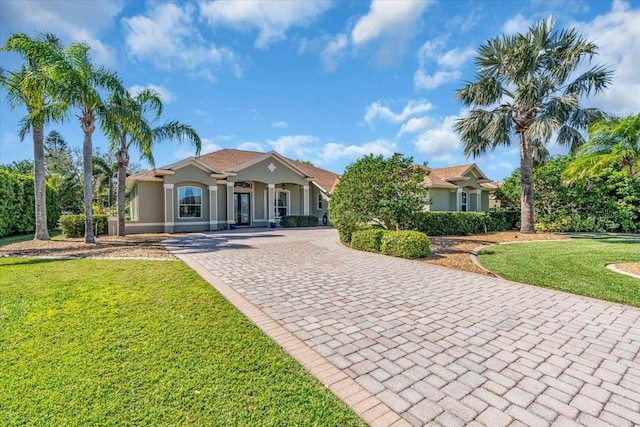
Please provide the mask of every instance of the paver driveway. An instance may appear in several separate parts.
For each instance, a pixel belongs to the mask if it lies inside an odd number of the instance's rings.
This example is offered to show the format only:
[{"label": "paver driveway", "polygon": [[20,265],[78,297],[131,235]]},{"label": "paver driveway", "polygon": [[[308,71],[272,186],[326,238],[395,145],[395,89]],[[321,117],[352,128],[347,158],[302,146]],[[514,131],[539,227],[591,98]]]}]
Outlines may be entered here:
[{"label": "paver driveway", "polygon": [[606,425],[623,426],[640,424],[640,310],[632,308],[412,261],[351,250],[339,244],[335,230],[323,228],[300,230],[235,231],[175,237],[168,243],[184,258],[201,265],[323,356],[413,425],[438,424],[450,426],[478,423],[490,426],[513,425]]}]

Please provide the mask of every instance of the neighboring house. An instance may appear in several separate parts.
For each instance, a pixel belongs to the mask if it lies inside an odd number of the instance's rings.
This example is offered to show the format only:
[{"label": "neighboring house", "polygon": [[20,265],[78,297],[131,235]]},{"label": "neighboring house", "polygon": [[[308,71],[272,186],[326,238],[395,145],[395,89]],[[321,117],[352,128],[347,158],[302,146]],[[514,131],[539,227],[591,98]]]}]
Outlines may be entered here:
[{"label": "neighboring house", "polygon": [[474,163],[464,165],[440,168],[426,168],[431,172],[424,178],[424,183],[429,189],[428,197],[431,203],[425,209],[432,211],[488,211],[490,207],[489,197],[496,187]]},{"label": "neighboring house", "polygon": [[158,232],[182,232],[226,229],[232,223],[240,226],[265,227],[286,215],[313,215],[321,219],[328,210],[328,201],[339,178],[338,174],[287,158],[275,152],[264,153],[229,149],[223,149],[218,151],[196,157],[192,157],[170,165],[129,176],[127,182],[130,204],[130,221],[126,222],[127,231],[133,233]]}]

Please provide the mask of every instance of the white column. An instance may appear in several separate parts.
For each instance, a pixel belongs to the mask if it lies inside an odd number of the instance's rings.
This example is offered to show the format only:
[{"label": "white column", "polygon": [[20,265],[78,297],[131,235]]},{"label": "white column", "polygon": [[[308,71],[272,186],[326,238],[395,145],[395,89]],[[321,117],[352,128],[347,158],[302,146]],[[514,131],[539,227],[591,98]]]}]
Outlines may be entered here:
[{"label": "white column", "polygon": [[174,184],[163,184],[164,196],[164,231],[168,233],[173,232],[174,220],[174,209],[173,194]]},{"label": "white column", "polygon": [[303,187],[303,215],[308,216],[309,214],[309,186],[307,185]]},{"label": "white column", "polygon": [[209,201],[210,209],[209,222],[210,230],[216,230],[218,221],[217,208],[217,189],[218,189],[217,185],[207,187],[209,188]]},{"label": "white column", "polygon": [[269,222],[274,222],[275,220],[275,184],[268,184],[268,218]]},{"label": "white column", "polygon": [[462,188],[458,188],[456,192],[456,211],[461,211],[462,199]]},{"label": "white column", "polygon": [[478,189],[480,190],[476,190],[477,202],[477,211],[482,211],[482,205],[481,207],[482,201],[482,190]]},{"label": "white column", "polygon": [[227,224],[230,224],[235,221],[234,212],[234,188],[235,182],[227,182]]}]

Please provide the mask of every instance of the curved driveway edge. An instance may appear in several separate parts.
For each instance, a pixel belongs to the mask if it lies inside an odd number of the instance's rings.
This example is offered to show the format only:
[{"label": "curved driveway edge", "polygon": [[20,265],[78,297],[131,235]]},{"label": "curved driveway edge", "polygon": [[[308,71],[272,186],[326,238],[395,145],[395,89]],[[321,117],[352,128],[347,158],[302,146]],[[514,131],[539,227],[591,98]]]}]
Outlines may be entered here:
[{"label": "curved driveway edge", "polygon": [[[174,252],[219,289],[231,302],[266,326],[262,329],[278,342],[293,346],[292,354],[315,375],[322,365],[334,377],[329,389],[366,396],[356,384],[382,402],[369,409],[367,421],[380,425],[399,424],[401,420],[376,414],[386,406],[412,425],[600,425],[629,426],[640,423],[640,310],[638,309],[431,265],[348,249],[338,243],[336,230],[322,228],[301,230],[244,230],[172,237],[167,243]],[[344,399],[356,410],[359,405]]]}]

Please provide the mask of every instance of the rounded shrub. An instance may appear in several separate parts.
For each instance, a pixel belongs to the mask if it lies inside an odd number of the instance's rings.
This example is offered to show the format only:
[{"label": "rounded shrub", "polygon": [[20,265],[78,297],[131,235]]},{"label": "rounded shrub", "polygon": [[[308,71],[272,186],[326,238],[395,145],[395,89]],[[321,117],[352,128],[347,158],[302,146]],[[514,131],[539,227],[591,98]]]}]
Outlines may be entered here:
[{"label": "rounded shrub", "polygon": [[399,231],[389,231],[383,234],[381,238],[380,251],[383,254],[410,259],[417,258],[423,258],[429,256],[430,250],[429,237],[425,234],[417,231],[405,230]]},{"label": "rounded shrub", "polygon": [[381,243],[383,235],[388,231],[381,228],[371,228],[365,229],[357,230],[351,234],[351,247],[355,249],[372,252],[380,253],[381,249]]}]

